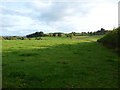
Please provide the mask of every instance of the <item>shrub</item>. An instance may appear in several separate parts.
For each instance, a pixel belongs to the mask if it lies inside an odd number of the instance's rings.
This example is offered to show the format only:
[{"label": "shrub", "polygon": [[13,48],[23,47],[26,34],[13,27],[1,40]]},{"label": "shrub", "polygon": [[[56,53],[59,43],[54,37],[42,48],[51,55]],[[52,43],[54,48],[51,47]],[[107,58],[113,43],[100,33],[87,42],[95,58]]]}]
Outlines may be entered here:
[{"label": "shrub", "polygon": [[103,44],[108,47],[116,49],[120,49],[120,27],[118,28],[113,30],[108,33],[102,38],[98,40],[97,41]]},{"label": "shrub", "polygon": [[42,40],[42,38],[40,37],[36,37],[35,40]]},{"label": "shrub", "polygon": [[66,34],[65,33],[66,37],[70,37],[71,40],[73,36],[73,34]]},{"label": "shrub", "polygon": [[21,37],[21,40],[30,40],[26,37]]},{"label": "shrub", "polygon": [[0,40],[4,40],[4,38],[2,37],[0,37]]},{"label": "shrub", "polygon": [[0,41],[1,39],[4,40],[32,40],[30,38],[24,37],[15,36],[11,36],[9,37],[0,37]]},{"label": "shrub", "polygon": [[5,41],[6,40],[17,40],[17,38],[15,37],[3,37]]}]

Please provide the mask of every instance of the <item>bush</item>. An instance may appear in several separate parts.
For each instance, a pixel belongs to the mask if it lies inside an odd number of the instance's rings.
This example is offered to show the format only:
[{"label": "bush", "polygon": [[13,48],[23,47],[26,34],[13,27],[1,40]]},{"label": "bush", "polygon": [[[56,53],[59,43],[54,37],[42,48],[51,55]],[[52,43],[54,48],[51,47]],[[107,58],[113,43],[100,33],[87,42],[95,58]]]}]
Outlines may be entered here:
[{"label": "bush", "polygon": [[4,40],[4,38],[2,37],[0,37],[0,40]]},{"label": "bush", "polygon": [[10,36],[12,37],[0,37],[0,39],[5,40],[32,40],[30,38],[24,37],[14,36]]},{"label": "bush", "polygon": [[102,38],[98,40],[97,41],[103,44],[108,47],[116,49],[120,49],[120,27],[118,28],[113,30],[108,33]]},{"label": "bush", "polygon": [[36,37],[35,40],[42,40],[42,38],[40,37]]},{"label": "bush", "polygon": [[5,41],[6,40],[17,40],[17,38],[15,37],[3,37]]},{"label": "bush", "polygon": [[21,40],[30,40],[26,37],[21,37]]},{"label": "bush", "polygon": [[66,34],[65,33],[66,37],[70,37],[71,40],[73,38],[73,34]]}]

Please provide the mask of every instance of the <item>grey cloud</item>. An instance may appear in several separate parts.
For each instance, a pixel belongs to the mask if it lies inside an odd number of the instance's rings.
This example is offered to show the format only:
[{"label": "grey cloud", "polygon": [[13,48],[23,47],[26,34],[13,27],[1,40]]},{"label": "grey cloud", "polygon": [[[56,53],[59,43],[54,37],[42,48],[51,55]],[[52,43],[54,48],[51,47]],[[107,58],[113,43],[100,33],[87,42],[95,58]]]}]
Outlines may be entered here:
[{"label": "grey cloud", "polygon": [[60,20],[62,19],[65,14],[66,16],[67,5],[66,5],[63,3],[54,3],[50,6],[52,7],[47,8],[43,8],[41,11],[41,9],[36,12],[41,12],[36,14],[39,14],[36,16],[36,19],[41,20],[47,22],[55,21]]},{"label": "grey cloud", "polygon": [[1,25],[2,28],[8,28],[9,27],[10,28],[16,26],[14,25]]},{"label": "grey cloud", "polygon": [[[1,23],[1,27],[5,29],[6,29],[10,28],[10,31],[5,31],[7,32],[10,33],[12,32],[9,32],[15,30],[15,27],[21,27],[20,25],[16,25],[16,22],[18,22],[18,19],[13,17],[12,18],[9,16],[21,16],[28,17],[36,21],[36,23],[41,22],[41,23],[46,25],[47,27],[47,25],[51,27],[51,26],[48,24],[52,22],[54,24],[57,20],[57,22],[60,21],[65,21],[64,18],[66,16],[74,16],[74,14],[79,13],[84,13],[82,14],[86,13],[84,9],[83,11],[83,3],[71,3],[65,2],[67,3],[61,2],[53,2],[52,5],[46,8],[37,8],[33,7],[32,3],[31,1],[31,6],[29,6],[29,9],[33,12],[26,12],[22,13],[18,11],[15,10],[17,9],[12,10],[14,9],[10,9],[6,7],[7,8],[2,8],[3,20],[2,18],[3,26]],[[61,25],[63,26],[55,26],[57,30],[61,30],[61,31],[65,30],[63,31],[68,32],[74,29],[72,28],[74,27],[72,27],[68,25],[69,26],[65,26]],[[32,29],[34,28],[31,27],[31,29],[26,29],[22,28],[22,31],[23,32],[26,34],[29,33],[37,31]],[[20,32],[21,30],[18,30],[20,28],[16,28],[18,29],[16,31],[18,32],[13,31],[15,32],[13,33],[18,33],[16,34],[20,35]],[[67,11],[72,9],[73,9],[74,9],[73,12],[69,13]],[[6,16],[3,15],[8,15],[8,17]],[[30,25],[28,26],[33,26],[34,25]],[[47,30],[46,31],[47,33]]]},{"label": "grey cloud", "polygon": [[[42,21],[46,22],[50,23],[48,22],[53,22],[57,21],[61,20],[60,21],[64,19],[65,16],[74,16],[75,14],[79,14],[84,16],[84,15],[88,13],[88,11],[90,8],[85,7],[84,9],[83,5],[84,7],[84,3],[79,3],[73,2],[75,3],[71,3],[65,2],[67,3],[61,2],[55,2],[50,6],[52,7],[47,8],[43,8],[41,11],[41,9],[36,12],[40,12],[41,13],[37,13],[36,16],[32,16],[35,18]],[[73,9],[74,9],[73,12],[69,13],[67,11],[72,9]]]},{"label": "grey cloud", "polygon": [[[69,16],[74,18],[75,17],[79,17],[81,18],[86,16],[84,15],[88,15],[89,11],[94,8],[96,7],[97,5],[94,4],[81,2],[52,2],[52,4],[50,6],[46,7],[35,7],[32,2],[29,2],[28,1],[26,5],[25,3],[24,5],[25,11],[30,10],[30,13],[29,11],[27,12],[17,11],[16,8],[12,8],[7,6],[3,6],[6,7],[1,9],[1,13],[3,16],[1,20],[3,23],[4,24],[0,23],[0,27],[2,27],[4,31],[4,34],[8,33],[12,35],[12,34],[17,35],[21,35],[21,33],[29,34],[30,33],[35,32],[39,29],[48,32],[51,30],[51,32],[57,30],[65,32],[69,32],[74,31],[74,25],[68,23],[71,23],[66,21],[68,20],[65,20],[66,18],[63,17],[68,16],[68,18],[66,19],[69,19]],[[29,17],[32,21],[33,19],[33,24],[31,25],[26,24],[25,26],[22,24],[24,27],[23,27],[19,25],[20,23],[15,23],[22,19],[23,18],[18,19],[19,17],[18,18],[14,16],[16,16]],[[5,31],[5,29],[10,29],[7,31]],[[73,9],[73,11],[71,12],[67,12],[70,11]],[[22,4],[18,6],[23,6]],[[37,25],[40,23],[42,25]],[[44,27],[42,29],[42,26],[46,26]],[[46,28],[47,26],[51,28]],[[29,7],[28,9],[28,4],[29,3]],[[25,21],[26,23],[28,22],[26,21]],[[63,23],[63,24],[60,23],[64,22]],[[67,23],[67,25],[63,25],[66,24]],[[20,3],[15,3],[18,4]],[[72,18],[71,21],[72,23]],[[19,9],[18,7],[17,9]],[[56,23],[58,24],[55,24]],[[21,29],[23,30],[20,30]],[[14,34],[15,33],[17,34]]]},{"label": "grey cloud", "polygon": [[[73,15],[76,13],[81,13],[79,14],[85,15],[87,13],[86,10],[87,8],[84,9],[83,7],[84,3],[79,3],[73,2],[75,3],[67,2],[53,2],[51,6],[48,8],[37,8],[33,7],[34,5],[33,6],[31,1],[31,5],[29,2],[29,9],[32,11],[28,13],[23,12],[25,13],[22,13],[18,11],[6,8],[2,8],[1,11],[2,14],[5,15],[16,15],[28,17],[39,21],[46,22],[51,22],[61,20],[63,20],[64,16],[68,16]],[[75,8],[73,12],[72,13],[68,13],[67,10],[73,9],[71,8]]]},{"label": "grey cloud", "polygon": [[17,19],[10,16],[3,15],[5,16],[1,16],[1,18],[0,27],[4,28],[11,27],[9,28],[16,26],[15,24],[18,20]]},{"label": "grey cloud", "polygon": [[0,13],[4,15],[21,15],[23,14],[17,11],[6,8],[2,7]]}]

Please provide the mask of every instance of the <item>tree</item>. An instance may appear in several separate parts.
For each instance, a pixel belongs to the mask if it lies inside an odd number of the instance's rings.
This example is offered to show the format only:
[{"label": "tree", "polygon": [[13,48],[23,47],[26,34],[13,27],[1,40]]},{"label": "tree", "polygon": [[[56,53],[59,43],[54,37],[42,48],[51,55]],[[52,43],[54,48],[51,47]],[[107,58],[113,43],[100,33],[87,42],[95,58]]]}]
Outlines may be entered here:
[{"label": "tree", "polygon": [[38,37],[43,37],[44,35],[44,34],[41,30],[40,32],[36,32],[32,34],[26,35],[27,38]]},{"label": "tree", "polygon": [[53,33],[53,36],[56,37],[56,33]]},{"label": "tree", "polygon": [[43,37],[44,35],[45,34],[41,31],[40,33],[39,31],[39,36]]},{"label": "tree", "polygon": [[91,32],[88,34],[93,35],[93,33]]},{"label": "tree", "polygon": [[73,34],[74,37],[76,34],[76,32],[74,32],[70,33]]},{"label": "tree", "polygon": [[62,35],[62,33],[58,33],[58,37],[61,37]]},{"label": "tree", "polygon": [[69,34],[70,39],[72,39],[73,38],[73,34]]}]

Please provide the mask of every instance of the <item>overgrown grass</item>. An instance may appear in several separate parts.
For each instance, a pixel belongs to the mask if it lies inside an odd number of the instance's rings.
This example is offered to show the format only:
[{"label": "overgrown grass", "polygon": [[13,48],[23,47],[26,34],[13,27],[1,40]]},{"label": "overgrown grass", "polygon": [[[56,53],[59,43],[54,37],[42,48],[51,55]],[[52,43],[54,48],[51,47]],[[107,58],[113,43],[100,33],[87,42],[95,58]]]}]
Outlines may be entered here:
[{"label": "overgrown grass", "polygon": [[116,54],[112,52],[108,49],[104,47],[100,44],[95,41],[102,36],[95,36],[93,37],[91,36],[86,38],[80,37],[74,37],[73,39],[65,38],[43,37],[45,39],[41,40],[18,40],[7,40],[3,41],[3,88],[118,88],[118,58]]}]

